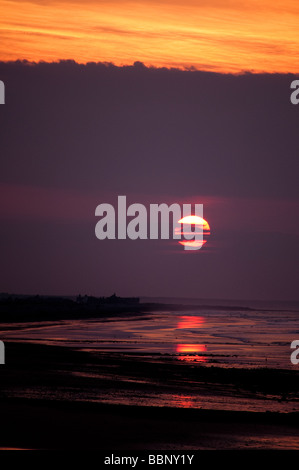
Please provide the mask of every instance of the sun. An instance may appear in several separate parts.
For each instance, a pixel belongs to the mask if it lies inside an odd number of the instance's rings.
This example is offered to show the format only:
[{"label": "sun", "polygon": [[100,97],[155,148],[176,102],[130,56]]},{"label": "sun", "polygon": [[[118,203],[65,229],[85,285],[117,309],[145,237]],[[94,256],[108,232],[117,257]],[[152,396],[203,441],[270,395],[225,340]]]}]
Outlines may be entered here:
[{"label": "sun", "polygon": [[180,219],[178,222],[183,224],[200,225],[202,226],[204,231],[209,231],[210,233],[210,227],[208,222],[204,219],[203,218],[198,216],[190,215],[191,216],[186,216]]},{"label": "sun", "polygon": [[[210,235],[210,227],[209,222],[202,218],[203,217],[193,215],[189,215],[182,218],[177,223],[183,224],[182,227],[181,234],[186,238],[194,236],[194,232],[191,229],[195,229],[197,234],[200,235],[200,240],[196,239],[188,240],[180,240],[179,243],[185,247],[190,249],[194,249],[199,250],[207,241],[205,238]],[[183,226],[188,224],[190,226],[190,232]]]}]

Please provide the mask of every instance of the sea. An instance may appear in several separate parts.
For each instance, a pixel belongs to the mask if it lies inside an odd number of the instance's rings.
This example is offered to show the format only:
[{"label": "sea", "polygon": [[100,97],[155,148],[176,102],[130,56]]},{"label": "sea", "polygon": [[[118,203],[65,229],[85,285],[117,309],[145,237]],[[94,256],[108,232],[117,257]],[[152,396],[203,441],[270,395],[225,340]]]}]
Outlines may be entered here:
[{"label": "sea", "polygon": [[[298,369],[291,361],[292,348],[291,343],[295,340],[299,340],[299,302],[274,302],[223,300],[163,298],[140,298],[141,302],[160,303],[160,309],[138,314],[129,312],[121,315],[110,315],[93,318],[17,323],[0,326],[0,339],[5,340],[65,346],[91,351],[100,351],[121,354],[125,356],[173,357],[183,362],[198,364],[208,367],[212,366],[240,368]],[[173,305],[180,306],[173,309]]]}]

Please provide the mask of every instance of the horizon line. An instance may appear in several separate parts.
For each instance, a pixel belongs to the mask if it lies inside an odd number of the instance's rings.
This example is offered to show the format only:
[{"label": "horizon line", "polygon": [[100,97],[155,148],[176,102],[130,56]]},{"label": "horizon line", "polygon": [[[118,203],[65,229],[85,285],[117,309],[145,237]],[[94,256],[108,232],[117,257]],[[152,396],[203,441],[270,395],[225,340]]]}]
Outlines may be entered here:
[{"label": "horizon line", "polygon": [[114,295],[121,298],[129,298],[136,297],[140,299],[165,299],[186,300],[193,301],[191,300],[210,301],[223,301],[227,302],[229,301],[238,302],[270,302],[279,303],[277,302],[299,303],[299,299],[261,299],[253,298],[255,299],[243,298],[232,298],[214,297],[216,298],[208,297],[175,296],[147,295],[119,295],[115,293],[115,292],[109,295],[89,294],[83,294],[79,293],[75,294],[41,294],[36,293],[32,294],[0,292],[0,301],[2,296],[11,296],[34,297],[46,297],[75,298],[79,296],[79,295],[83,296],[101,298],[101,297],[108,298]]},{"label": "horizon line", "polygon": [[95,66],[102,66],[107,68],[122,69],[131,69],[151,71],[163,71],[187,73],[197,73],[209,75],[230,76],[238,77],[249,76],[298,76],[299,72],[292,72],[288,71],[284,72],[270,71],[258,71],[246,69],[235,72],[213,71],[202,68],[197,68],[194,66],[187,67],[187,66],[178,67],[170,66],[166,66],[148,65],[141,61],[136,60],[130,64],[117,64],[112,61],[92,61],[80,62],[74,59],[57,59],[52,61],[48,61],[41,59],[37,61],[19,58],[14,60],[4,60],[0,59],[0,65],[22,65],[26,66],[57,65],[73,65],[82,67]]}]

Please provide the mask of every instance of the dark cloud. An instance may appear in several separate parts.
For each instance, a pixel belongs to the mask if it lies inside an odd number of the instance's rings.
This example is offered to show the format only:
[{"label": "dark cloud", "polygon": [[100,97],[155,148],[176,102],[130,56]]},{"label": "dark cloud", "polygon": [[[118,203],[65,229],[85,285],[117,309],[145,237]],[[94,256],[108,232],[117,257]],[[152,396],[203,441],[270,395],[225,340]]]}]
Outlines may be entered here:
[{"label": "dark cloud", "polygon": [[[290,83],[295,77],[288,75],[223,75],[214,73],[147,68],[137,61],[134,66],[118,67],[108,64],[79,65],[72,61],[50,64],[0,63],[0,77],[6,84],[6,104],[0,108],[2,157],[0,167],[0,179],[6,199],[2,199],[1,205],[4,218],[1,290],[17,291],[71,293],[81,291],[98,294],[116,291],[123,294],[202,296],[206,297],[297,298],[295,280],[297,275],[298,245],[296,225],[299,189],[297,181],[299,167],[298,108],[290,103]],[[210,251],[185,256],[177,250],[167,249],[165,244],[143,241],[101,242],[95,238],[93,215],[97,202],[115,202],[118,194],[126,194],[130,202],[170,202],[194,200],[205,202],[204,211],[211,225]],[[278,225],[274,224],[276,201]]]},{"label": "dark cloud", "polygon": [[92,188],[112,187],[119,191],[145,190],[169,193],[187,195],[194,193],[241,196],[298,196],[298,109],[289,103],[291,75],[247,75],[236,76],[162,69],[148,69],[140,65],[122,68],[100,64],[78,65],[70,61],[57,64],[24,65],[20,63],[2,64],[0,70],[6,84],[6,108],[1,110],[3,141],[5,153],[1,166],[1,181],[54,186]]}]

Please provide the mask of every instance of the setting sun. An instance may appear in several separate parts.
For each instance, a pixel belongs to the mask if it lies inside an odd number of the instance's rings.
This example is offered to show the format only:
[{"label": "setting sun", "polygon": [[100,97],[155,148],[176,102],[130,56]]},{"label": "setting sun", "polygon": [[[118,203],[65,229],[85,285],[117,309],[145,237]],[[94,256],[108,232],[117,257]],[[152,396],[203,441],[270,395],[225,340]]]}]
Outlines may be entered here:
[{"label": "setting sun", "polygon": [[186,224],[202,226],[204,231],[210,231],[210,227],[208,222],[204,219],[198,216],[191,215],[182,218],[178,221],[179,223]]},{"label": "setting sun", "polygon": [[[210,228],[209,224],[206,220],[201,217],[193,215],[189,215],[191,216],[186,216],[181,219],[177,222],[182,224],[182,234],[187,240],[180,240],[179,243],[189,250],[196,250],[201,248],[207,241],[203,237],[210,235]],[[180,229],[176,229],[176,233],[178,234]],[[192,228],[196,229],[193,232]],[[197,239],[196,235],[200,237]]]}]

